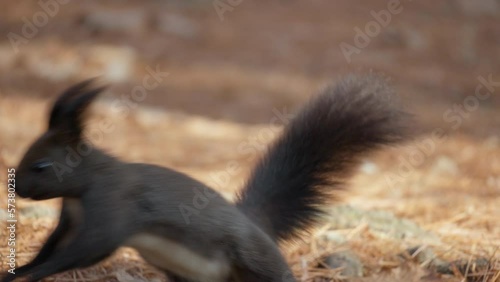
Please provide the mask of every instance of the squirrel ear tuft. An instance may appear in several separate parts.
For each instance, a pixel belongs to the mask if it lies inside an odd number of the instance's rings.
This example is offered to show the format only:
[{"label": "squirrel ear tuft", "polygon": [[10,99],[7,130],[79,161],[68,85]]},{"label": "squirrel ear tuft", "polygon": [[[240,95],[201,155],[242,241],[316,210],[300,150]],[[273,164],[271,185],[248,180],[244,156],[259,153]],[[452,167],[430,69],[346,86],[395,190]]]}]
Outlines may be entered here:
[{"label": "squirrel ear tuft", "polygon": [[80,139],[84,127],[83,125],[85,113],[89,106],[101,92],[106,89],[106,86],[95,86],[96,82],[96,79],[88,79],[73,86],[64,91],[55,102],[51,111],[49,119],[49,130],[53,130],[59,133],[63,133],[72,139]]}]

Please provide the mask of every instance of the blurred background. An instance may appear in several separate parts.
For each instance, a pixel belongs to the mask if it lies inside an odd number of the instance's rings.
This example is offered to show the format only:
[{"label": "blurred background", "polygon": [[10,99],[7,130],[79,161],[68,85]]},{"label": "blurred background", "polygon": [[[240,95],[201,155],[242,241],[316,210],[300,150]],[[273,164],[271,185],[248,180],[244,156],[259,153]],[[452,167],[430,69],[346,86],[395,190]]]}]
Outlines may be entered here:
[{"label": "blurred background", "polygon": [[[338,207],[332,207],[331,222],[308,241],[285,249],[296,275],[304,281],[327,281],[349,277],[363,281],[465,281],[499,281],[500,211],[500,2],[496,0],[414,1],[409,0],[343,1],[250,0],[104,1],[37,0],[3,2],[0,13],[0,180],[5,183],[6,169],[16,166],[28,146],[46,128],[46,114],[54,97],[71,84],[98,75],[111,84],[111,88],[96,106],[89,124],[90,130],[101,118],[110,118],[117,127],[112,134],[88,136],[100,147],[124,159],[165,165],[185,172],[217,189],[230,199],[244,181],[252,165],[281,127],[271,122],[275,118],[295,111],[322,87],[348,73],[376,73],[386,78],[416,118],[415,130],[424,133],[409,144],[367,157]],[[18,236],[22,246],[19,260],[22,264],[35,254],[57,220],[58,201],[39,202],[19,201],[21,228]],[[61,274],[59,278],[74,281],[161,281],[162,277],[141,261],[133,251],[126,249],[102,265],[76,274]],[[113,111],[114,102],[127,110]],[[235,163],[240,167],[235,172],[227,168]],[[400,256],[409,249],[412,256]],[[7,267],[0,262],[1,271]]]}]

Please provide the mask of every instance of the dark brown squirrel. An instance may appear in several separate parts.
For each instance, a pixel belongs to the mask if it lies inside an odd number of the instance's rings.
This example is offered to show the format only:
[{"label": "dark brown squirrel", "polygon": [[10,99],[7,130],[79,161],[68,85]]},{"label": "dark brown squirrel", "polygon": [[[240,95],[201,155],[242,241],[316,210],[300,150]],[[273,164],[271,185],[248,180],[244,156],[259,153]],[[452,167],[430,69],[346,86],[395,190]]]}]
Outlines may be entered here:
[{"label": "dark brown squirrel", "polygon": [[[267,281],[296,281],[278,246],[282,242],[296,239],[321,222],[322,209],[335,201],[335,196],[331,194],[346,185],[344,181],[365,154],[383,145],[393,144],[406,139],[408,115],[391,101],[392,93],[381,79],[371,75],[365,77],[349,76],[329,87],[309,102],[285,128],[281,136],[273,143],[257,165],[235,204],[230,203],[215,191],[190,177],[171,169],[148,164],[124,162],[96,148],[62,177],[54,172],[66,163],[67,149],[78,150],[91,145],[83,136],[85,111],[103,89],[90,80],[78,84],[66,90],[55,102],[49,117],[48,130],[28,149],[17,170],[17,192],[20,197],[41,200],[61,197],[63,202],[59,223],[38,254],[31,262],[15,270],[15,274],[6,273],[1,281],[6,282],[22,277],[30,281],[37,281],[57,273],[93,265],[108,257],[121,246],[132,246],[152,265],[165,272],[172,281],[244,282]],[[202,209],[186,218],[186,210],[179,207],[192,204],[196,193],[203,193],[209,200]]]}]

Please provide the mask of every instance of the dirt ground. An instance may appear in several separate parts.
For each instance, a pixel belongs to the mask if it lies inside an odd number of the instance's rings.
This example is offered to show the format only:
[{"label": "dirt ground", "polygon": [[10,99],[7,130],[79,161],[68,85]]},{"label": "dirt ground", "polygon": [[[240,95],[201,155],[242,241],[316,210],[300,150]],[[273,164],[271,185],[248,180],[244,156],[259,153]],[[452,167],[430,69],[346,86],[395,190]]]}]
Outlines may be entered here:
[{"label": "dirt ground", "polygon": [[[126,160],[160,164],[185,172],[217,189],[230,199],[244,182],[251,167],[272,137],[267,135],[277,111],[293,112],[320,88],[346,74],[375,72],[389,79],[409,111],[415,114],[417,138],[399,147],[387,149],[367,157],[337,206],[332,208],[326,224],[302,242],[282,247],[300,281],[500,281],[500,30],[500,2],[493,0],[469,1],[362,1],[230,0],[142,1],[47,1],[6,1],[0,10],[0,109],[0,183],[6,183],[7,169],[16,166],[28,146],[45,129],[47,108],[59,92],[74,82],[99,75],[113,86],[94,109],[89,131],[103,118],[110,118],[117,127],[112,134],[91,137],[98,146]],[[58,200],[38,202],[18,200],[17,260],[23,265],[35,254],[57,221]],[[46,281],[165,281],[164,277],[143,262],[133,250],[124,248],[111,258],[95,267],[61,274]],[[125,117],[109,110],[113,102],[126,100],[149,73],[157,71],[158,84],[146,93],[144,101],[131,104]],[[6,271],[7,230],[0,228],[0,271]],[[6,222],[6,192],[0,191],[0,220]],[[243,145],[251,147],[256,154],[244,155],[238,148]],[[227,166],[235,162],[241,168],[227,175]]]}]

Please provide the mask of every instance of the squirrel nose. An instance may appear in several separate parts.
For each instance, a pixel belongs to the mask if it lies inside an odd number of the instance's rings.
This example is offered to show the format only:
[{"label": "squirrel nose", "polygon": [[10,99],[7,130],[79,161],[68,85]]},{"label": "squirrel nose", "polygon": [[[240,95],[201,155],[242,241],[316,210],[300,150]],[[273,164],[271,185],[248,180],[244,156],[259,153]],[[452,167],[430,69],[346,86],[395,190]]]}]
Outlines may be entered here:
[{"label": "squirrel nose", "polygon": [[29,194],[29,192],[22,188],[16,187],[16,194],[22,198],[27,198]]},{"label": "squirrel nose", "polygon": [[30,196],[31,192],[32,189],[28,189],[28,186],[25,185],[21,179],[22,178],[18,178],[15,184],[15,194],[16,194],[22,198],[27,198]]}]

